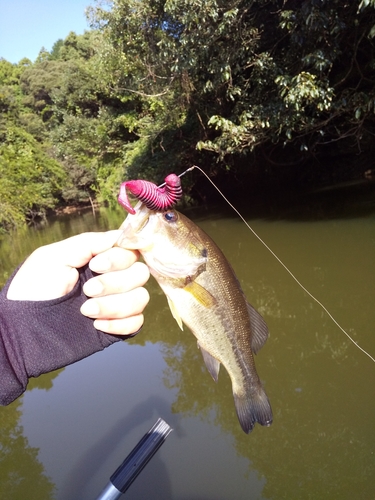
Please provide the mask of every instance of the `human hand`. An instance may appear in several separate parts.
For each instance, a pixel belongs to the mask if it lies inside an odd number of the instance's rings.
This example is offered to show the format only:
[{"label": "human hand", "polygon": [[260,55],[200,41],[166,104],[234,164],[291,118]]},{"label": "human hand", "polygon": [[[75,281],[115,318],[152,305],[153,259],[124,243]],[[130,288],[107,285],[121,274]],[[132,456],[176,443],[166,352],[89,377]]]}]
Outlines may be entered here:
[{"label": "human hand", "polygon": [[113,246],[122,231],[109,231],[102,233],[84,233],[53,244],[41,247],[34,251],[21,267],[10,284],[7,295],[8,300],[49,300],[64,296],[72,290],[77,282],[79,274],[77,269],[89,263],[90,269],[99,275],[84,283],[83,292],[90,297],[81,307],[81,314],[95,319],[94,327],[107,333],[123,335],[130,334],[140,329],[143,323],[143,310],[148,303],[149,297],[147,290],[142,287],[149,278],[149,270],[144,264],[137,262],[138,254],[136,252]]}]

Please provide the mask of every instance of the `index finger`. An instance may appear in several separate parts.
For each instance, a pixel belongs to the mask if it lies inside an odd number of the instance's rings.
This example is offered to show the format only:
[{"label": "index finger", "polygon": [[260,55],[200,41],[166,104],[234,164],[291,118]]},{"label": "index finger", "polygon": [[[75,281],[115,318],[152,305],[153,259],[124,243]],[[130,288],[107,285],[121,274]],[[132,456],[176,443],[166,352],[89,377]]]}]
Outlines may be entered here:
[{"label": "index finger", "polygon": [[89,266],[91,270],[97,273],[103,273],[111,271],[116,271],[123,270],[128,268],[137,261],[139,255],[137,251],[124,249],[119,247],[113,247],[93,257],[90,262]]},{"label": "index finger", "polygon": [[55,246],[54,256],[54,260],[58,260],[59,264],[64,264],[74,268],[80,268],[89,262],[94,256],[112,248],[121,233],[120,229],[104,232],[92,232],[82,233],[57,243],[54,243],[44,248]]}]

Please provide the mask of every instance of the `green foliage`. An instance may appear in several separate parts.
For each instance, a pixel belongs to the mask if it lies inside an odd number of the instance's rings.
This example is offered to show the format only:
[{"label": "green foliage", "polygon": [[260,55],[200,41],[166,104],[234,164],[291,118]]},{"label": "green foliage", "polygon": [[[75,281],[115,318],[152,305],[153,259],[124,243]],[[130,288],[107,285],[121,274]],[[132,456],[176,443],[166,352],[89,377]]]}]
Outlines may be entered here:
[{"label": "green foliage", "polygon": [[22,107],[22,94],[20,86],[20,79],[24,71],[31,66],[31,62],[27,59],[22,59],[19,64],[13,64],[3,59],[0,59],[0,125],[7,119],[16,117]]},{"label": "green foliage", "polygon": [[[304,1],[292,10],[293,2],[288,3],[288,10],[275,10],[272,16],[268,9],[261,9],[263,2],[253,2],[254,9],[238,9],[235,22],[240,22],[242,30],[246,30],[246,23],[258,32],[255,48],[245,41],[242,51],[248,46],[248,62],[237,58],[236,42],[232,44],[233,56],[229,52],[229,46],[225,55],[229,63],[224,75],[231,75],[226,84],[226,103],[233,101],[233,105],[209,119],[208,124],[216,128],[215,139],[198,143],[200,147],[215,151],[221,157],[246,152],[264,146],[268,143],[296,148],[302,152],[316,155],[328,144],[333,144],[339,140],[353,138],[351,146],[361,142],[361,137],[375,126],[372,107],[374,93],[373,66],[373,49],[367,36],[374,19],[374,12],[368,12],[366,17],[357,14],[357,6],[335,2],[324,2]],[[368,98],[366,103],[361,96],[365,88]],[[234,96],[232,88],[239,89]]]},{"label": "green foliage", "polygon": [[44,216],[47,208],[52,208],[56,202],[56,196],[61,190],[65,176],[64,172],[58,163],[51,159],[30,134],[15,126],[8,126],[2,134],[0,149],[0,229],[4,230],[21,225],[27,219]]},{"label": "green foliage", "polygon": [[[303,161],[319,161],[327,157],[337,159],[337,172],[341,167],[341,159],[364,151],[371,158],[375,131],[375,61],[374,56],[375,0],[359,0],[343,3],[339,0],[255,0],[251,2],[243,0],[104,0],[89,8],[92,30],[79,35],[72,32],[64,39],[57,40],[50,53],[43,48],[34,64],[26,59],[15,65],[0,58],[0,133],[4,139],[0,146],[2,173],[2,227],[9,227],[53,205],[56,199],[68,203],[81,203],[93,198],[111,203],[116,197],[119,183],[129,177],[142,177],[159,183],[171,171],[180,172],[195,163],[204,165],[211,176],[234,166],[270,172],[269,165],[296,163],[295,177],[300,174]],[[26,178],[33,187],[22,200],[14,195],[17,183],[25,183]],[[40,164],[47,177],[54,180],[42,187],[33,185]]]},{"label": "green foliage", "polygon": [[89,60],[93,56],[95,52],[94,48],[92,44],[92,40],[93,34],[89,32],[86,32],[82,35],[77,35],[71,31],[64,41],[59,45],[58,58],[64,60]]},{"label": "green foliage", "polygon": [[[250,3],[245,1],[155,0],[144,2],[118,0],[109,3],[110,9],[97,8],[91,11],[93,24],[103,32],[105,42],[101,53],[102,63],[109,70],[109,80],[118,95],[138,94],[142,97],[143,112],[148,99],[158,96],[163,104],[173,101],[190,123],[185,122],[191,132],[189,147],[195,143],[200,150],[214,151],[220,159],[236,161],[239,155],[260,149],[278,147],[286,154],[295,152],[313,158],[342,139],[350,139],[350,147],[363,143],[362,139],[373,133],[374,121],[372,106],[374,95],[374,53],[371,40],[375,18],[372,0],[342,4],[339,0],[291,2],[257,0]],[[159,130],[151,123],[158,141],[165,130],[180,129],[179,121],[167,116],[165,122],[159,119]],[[149,149],[157,150],[157,142],[150,140]]]},{"label": "green foliage", "polygon": [[60,86],[64,76],[67,64],[52,60],[45,59],[45,60],[38,62],[23,73],[21,80],[21,88],[25,96],[24,100],[24,104],[34,112],[44,117],[45,122],[51,117],[51,107],[53,103],[52,98],[52,91]]},{"label": "green foliage", "polygon": [[60,55],[60,50],[63,46],[64,45],[64,41],[62,39],[58,39],[54,44],[53,46],[50,54],[49,57],[50,60],[57,60],[61,58]]}]

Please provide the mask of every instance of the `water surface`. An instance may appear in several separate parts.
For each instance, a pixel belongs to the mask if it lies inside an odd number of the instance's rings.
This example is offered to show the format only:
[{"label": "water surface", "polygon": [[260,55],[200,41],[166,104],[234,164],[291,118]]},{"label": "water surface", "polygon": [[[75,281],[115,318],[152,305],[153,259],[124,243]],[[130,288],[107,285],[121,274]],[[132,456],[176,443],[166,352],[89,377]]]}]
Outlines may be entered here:
[{"label": "water surface", "polygon": [[[139,498],[191,500],[252,499],[315,499],[326,500],[373,499],[375,495],[375,364],[354,347],[323,311],[297,284],[236,216],[224,207],[207,207],[185,212],[211,235],[230,260],[249,300],[263,315],[270,329],[270,338],[256,358],[257,368],[273,407],[275,423],[269,428],[256,427],[249,436],[242,432],[235,413],[229,378],[223,369],[216,385],[206,370],[194,338],[188,330],[181,332],[170,314],[165,297],[153,280],[148,283],[151,298],[142,332],[136,338],[115,345],[67,368],[33,379],[26,394],[6,408],[0,408],[0,497],[12,500],[31,499],[46,500],[95,499],[113,472],[158,417],[164,418],[175,430],[128,491],[125,498]],[[306,199],[291,199],[278,203],[267,200],[260,205],[252,201],[244,211],[247,221],[300,280],[325,306],[363,348],[375,355],[375,319],[374,296],[375,270],[375,194],[373,189],[318,194]],[[0,276],[4,279],[36,247],[83,231],[114,229],[122,222],[123,212],[103,209],[94,216],[89,212],[52,220],[40,229],[30,229],[2,238],[0,252]]]}]

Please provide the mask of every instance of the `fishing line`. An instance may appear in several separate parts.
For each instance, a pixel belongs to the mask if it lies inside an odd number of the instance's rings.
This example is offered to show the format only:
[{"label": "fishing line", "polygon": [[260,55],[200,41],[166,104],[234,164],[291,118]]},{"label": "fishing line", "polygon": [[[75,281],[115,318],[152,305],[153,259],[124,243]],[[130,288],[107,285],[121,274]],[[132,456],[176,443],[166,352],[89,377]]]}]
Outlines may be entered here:
[{"label": "fishing line", "polygon": [[247,222],[241,214],[227,198],[203,170],[199,166],[194,165],[183,172],[179,177],[196,168],[203,174],[219,193],[228,204],[236,213],[252,233],[282,266],[293,279],[308,296],[320,306],[333,322],[346,336],[359,350],[367,356],[375,363],[375,359],[354,340],[338,322],[323,304],[310,292],[306,288],[273,251],[263,240]]}]

